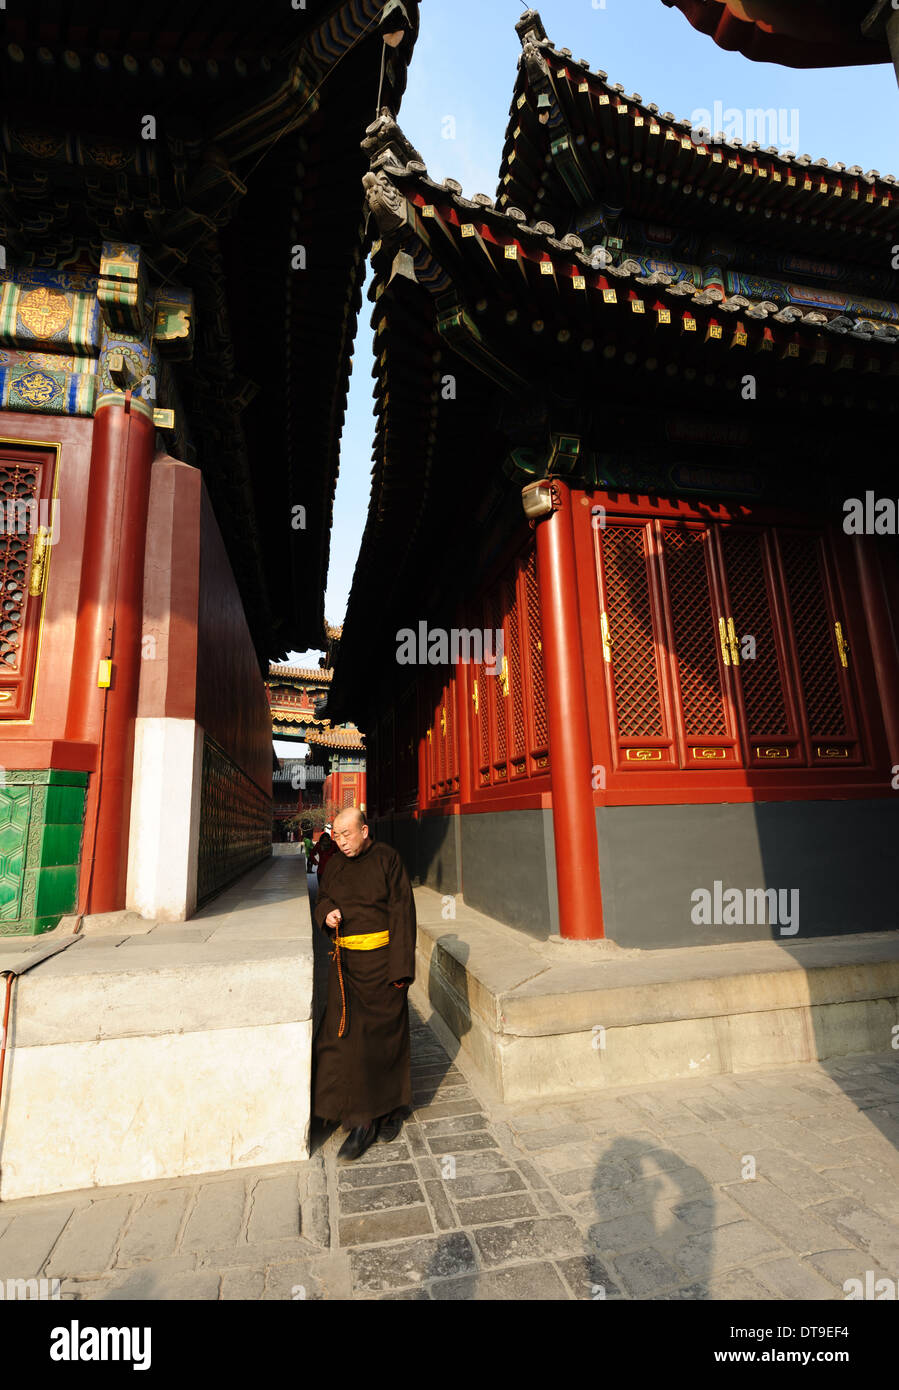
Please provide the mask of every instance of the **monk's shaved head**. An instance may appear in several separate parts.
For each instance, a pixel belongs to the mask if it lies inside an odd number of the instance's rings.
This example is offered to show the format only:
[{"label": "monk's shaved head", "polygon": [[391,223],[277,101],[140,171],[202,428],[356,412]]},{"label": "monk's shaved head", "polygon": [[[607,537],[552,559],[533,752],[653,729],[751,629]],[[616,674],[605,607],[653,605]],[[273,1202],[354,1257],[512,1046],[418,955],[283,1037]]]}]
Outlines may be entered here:
[{"label": "monk's shaved head", "polygon": [[369,832],[364,815],[360,809],[353,807],[342,810],[335,819],[333,825],[333,836],[341,852],[348,857],[355,857],[366,850]]}]

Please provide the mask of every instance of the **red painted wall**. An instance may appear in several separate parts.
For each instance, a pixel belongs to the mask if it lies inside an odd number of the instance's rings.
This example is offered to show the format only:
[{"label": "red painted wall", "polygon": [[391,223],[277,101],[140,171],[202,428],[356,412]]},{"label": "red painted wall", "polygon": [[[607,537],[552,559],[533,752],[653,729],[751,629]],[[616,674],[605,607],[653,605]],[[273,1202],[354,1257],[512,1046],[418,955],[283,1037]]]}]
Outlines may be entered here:
[{"label": "red painted wall", "polygon": [[263,791],[270,794],[272,761],[270,707],[237,587],[200,471],[161,453],[153,464],[145,577],[144,636],[149,655],[143,662],[139,715],[146,717],[196,718],[206,732]]},{"label": "red painted wall", "polygon": [[143,659],[138,716],[194,719],[196,707],[197,633],[200,575],[200,526],[202,478],[200,471],[161,452],[154,461],[151,482],[144,586]]},{"label": "red painted wall", "polygon": [[271,794],[272,738],[270,708],[262,675],[246,621],[243,606],[206,489],[202,489],[200,578],[197,667],[197,718],[208,734],[223,747],[236,764],[266,793]]}]

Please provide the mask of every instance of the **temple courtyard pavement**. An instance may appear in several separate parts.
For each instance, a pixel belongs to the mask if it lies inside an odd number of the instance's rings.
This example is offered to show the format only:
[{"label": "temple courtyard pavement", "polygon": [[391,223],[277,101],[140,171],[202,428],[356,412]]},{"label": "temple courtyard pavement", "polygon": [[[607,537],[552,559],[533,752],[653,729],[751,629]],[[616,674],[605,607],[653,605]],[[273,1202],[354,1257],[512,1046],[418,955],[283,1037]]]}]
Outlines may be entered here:
[{"label": "temple courtyard pavement", "polygon": [[[504,1103],[442,1026],[429,1027],[426,996],[414,997],[412,1043],[414,1111],[395,1143],[377,1143],[356,1163],[337,1162],[342,1135],[312,1124],[308,1160],[55,1193],[0,1202],[0,1278],[57,1278],[63,1300],[322,1300],[645,1300],[843,1300],[855,1284],[899,1277],[899,1057],[894,1049],[735,1074],[703,1075]],[[327,964],[317,948],[317,975]]]}]

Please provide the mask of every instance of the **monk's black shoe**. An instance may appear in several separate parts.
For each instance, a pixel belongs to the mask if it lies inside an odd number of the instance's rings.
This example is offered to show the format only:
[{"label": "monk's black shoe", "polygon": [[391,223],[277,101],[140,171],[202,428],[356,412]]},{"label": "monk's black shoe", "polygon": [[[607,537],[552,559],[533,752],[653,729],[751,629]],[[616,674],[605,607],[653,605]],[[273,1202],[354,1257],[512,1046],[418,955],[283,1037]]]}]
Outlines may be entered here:
[{"label": "monk's black shoe", "polygon": [[338,1152],[338,1158],[352,1161],[361,1157],[376,1140],[378,1133],[378,1120],[373,1120],[366,1126],[358,1126],[351,1131]]},{"label": "monk's black shoe", "polygon": [[391,1143],[398,1137],[405,1117],[402,1111],[398,1110],[391,1113],[383,1118],[380,1124],[378,1135],[379,1142]]}]

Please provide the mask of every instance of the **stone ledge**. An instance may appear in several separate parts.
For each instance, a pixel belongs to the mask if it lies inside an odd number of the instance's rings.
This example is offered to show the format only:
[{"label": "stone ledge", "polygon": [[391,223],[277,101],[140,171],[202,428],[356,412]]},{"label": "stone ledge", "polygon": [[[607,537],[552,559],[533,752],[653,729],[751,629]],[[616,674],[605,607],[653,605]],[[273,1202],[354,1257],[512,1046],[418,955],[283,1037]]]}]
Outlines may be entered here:
[{"label": "stone ledge", "polygon": [[[821,1058],[887,1050],[899,1011],[899,932],[882,932],[784,942],[771,941],[669,950],[597,950],[589,943],[540,942],[457,904],[454,920],[442,920],[439,894],[418,889],[417,980],[411,995],[419,1007],[431,1005],[489,1089],[506,1101],[558,1093],[784,1065]],[[598,1024],[604,1031],[602,1045],[594,1046]]]},{"label": "stone ledge", "polygon": [[[99,932],[74,939],[68,949],[23,974],[15,987],[0,1125],[0,1200],[97,1186],[296,1161],[308,1157],[313,969],[311,922],[305,872],[294,860],[278,859],[250,873],[188,923],[159,925],[120,914],[105,915]],[[22,949],[4,959],[29,958]]]},{"label": "stone ledge", "polygon": [[65,955],[88,957],[81,969],[55,970],[51,961],[20,978],[16,990],[11,1033],[15,1049],[64,1043],[247,1027],[310,1020],[312,1003],[312,947],[299,945],[272,949],[262,959],[231,958],[219,951],[215,960],[196,946],[179,947],[179,955],[196,952],[196,959],[167,964],[150,959],[135,960],[136,951],[123,963],[96,962],[95,956],[107,953],[72,947]]}]

